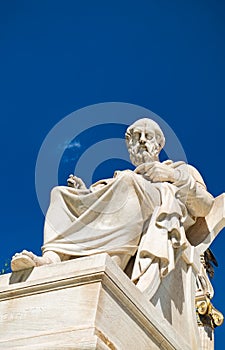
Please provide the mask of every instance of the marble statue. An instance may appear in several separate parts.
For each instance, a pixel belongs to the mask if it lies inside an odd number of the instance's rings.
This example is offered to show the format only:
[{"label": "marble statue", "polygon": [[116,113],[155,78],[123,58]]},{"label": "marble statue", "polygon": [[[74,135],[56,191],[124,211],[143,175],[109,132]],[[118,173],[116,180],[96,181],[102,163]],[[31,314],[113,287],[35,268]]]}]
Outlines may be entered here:
[{"label": "marble statue", "polygon": [[194,226],[198,218],[204,218],[209,213],[214,201],[213,196],[207,191],[206,186],[199,172],[192,166],[182,161],[176,162],[169,160],[159,162],[159,154],[165,144],[165,140],[162,130],[156,122],[145,117],[133,123],[126,131],[126,143],[131,161],[135,165],[135,170],[115,171],[113,178],[101,180],[87,188],[82,180],[74,175],[70,175],[67,181],[69,186],[58,186],[52,189],[50,204],[45,221],[44,232],[43,255],[40,257],[26,250],[21,253],[17,253],[12,259],[11,265],[12,271],[18,271],[24,269],[105,252],[109,254],[124,271],[132,257],[134,262],[131,272],[131,279],[136,283],[140,290],[150,295],[158,288],[161,280],[175,268],[177,261],[191,240],[186,234],[190,228]]}]

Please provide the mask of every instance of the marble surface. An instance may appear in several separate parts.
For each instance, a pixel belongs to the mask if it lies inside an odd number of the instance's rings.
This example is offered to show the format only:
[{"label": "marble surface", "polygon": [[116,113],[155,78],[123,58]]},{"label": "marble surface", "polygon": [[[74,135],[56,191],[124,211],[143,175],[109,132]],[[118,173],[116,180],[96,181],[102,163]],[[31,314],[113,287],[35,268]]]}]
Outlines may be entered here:
[{"label": "marble surface", "polygon": [[208,215],[214,203],[214,198],[207,190],[204,181],[196,168],[182,161],[167,160],[163,162],[159,162],[159,155],[165,143],[165,137],[159,125],[153,120],[146,118],[141,118],[126,129],[125,139],[131,161],[135,167],[134,171],[129,170],[115,171],[113,178],[101,180],[87,188],[82,180],[71,174],[68,179],[68,186],[58,186],[52,189],[50,205],[46,216],[44,228],[43,256],[39,257],[26,250],[14,256],[11,263],[12,270],[16,271],[58,262],[82,256],[88,256],[101,253],[108,253],[124,271],[128,262],[135,256],[135,261],[130,274],[131,280],[135,282],[140,290],[148,295],[149,300],[154,295],[164,278],[174,270],[179,257],[186,250],[190,243],[195,246],[202,243],[206,237],[206,233],[196,229],[196,225]]},{"label": "marble surface", "polygon": [[[150,302],[146,298],[106,253],[89,257],[81,258],[52,265],[15,272],[11,274],[0,276],[0,348],[4,350],[29,349],[107,349],[130,350],[142,349],[193,350],[186,332],[181,332],[181,325],[177,329],[163,316],[161,311]],[[186,321],[182,330],[186,330],[187,326]]]}]

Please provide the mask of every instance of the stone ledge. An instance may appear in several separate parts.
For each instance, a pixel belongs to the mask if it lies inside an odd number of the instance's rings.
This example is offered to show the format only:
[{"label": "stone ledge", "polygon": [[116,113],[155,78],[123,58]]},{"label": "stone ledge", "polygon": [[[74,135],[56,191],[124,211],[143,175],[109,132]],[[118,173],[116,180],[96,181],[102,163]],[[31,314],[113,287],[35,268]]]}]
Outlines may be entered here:
[{"label": "stone ledge", "polygon": [[58,264],[41,267],[6,275],[0,276],[0,329],[1,335],[0,348],[11,350],[19,349],[23,350],[34,349],[109,349],[130,350],[143,349],[191,350],[191,348],[182,336],[159,314],[157,310],[136,287],[123,272],[110,258],[106,253],[94,256],[76,259]]}]

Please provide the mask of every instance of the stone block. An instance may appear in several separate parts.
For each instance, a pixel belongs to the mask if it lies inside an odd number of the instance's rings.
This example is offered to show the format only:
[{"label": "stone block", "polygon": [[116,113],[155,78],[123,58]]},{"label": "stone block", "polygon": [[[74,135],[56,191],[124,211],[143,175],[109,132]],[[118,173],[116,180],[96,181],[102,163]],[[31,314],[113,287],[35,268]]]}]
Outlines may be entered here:
[{"label": "stone block", "polygon": [[180,331],[178,331],[159,313],[157,308],[142,294],[123,272],[111,259],[106,253],[88,257],[76,259],[52,265],[40,267],[0,276],[0,350],[45,350],[90,349],[133,350],[142,349],[191,350],[190,346]]}]

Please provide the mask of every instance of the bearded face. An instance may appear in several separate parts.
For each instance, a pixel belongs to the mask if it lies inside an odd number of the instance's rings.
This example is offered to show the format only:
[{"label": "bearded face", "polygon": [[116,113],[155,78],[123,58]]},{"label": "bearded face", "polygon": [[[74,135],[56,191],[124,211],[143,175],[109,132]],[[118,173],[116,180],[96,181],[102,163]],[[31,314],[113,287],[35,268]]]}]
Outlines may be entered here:
[{"label": "bearded face", "polygon": [[165,142],[164,136],[159,126],[155,122],[150,119],[145,118],[139,120],[132,125],[127,129],[126,136],[126,141],[131,161],[136,167],[141,164],[158,160],[158,156]]}]

